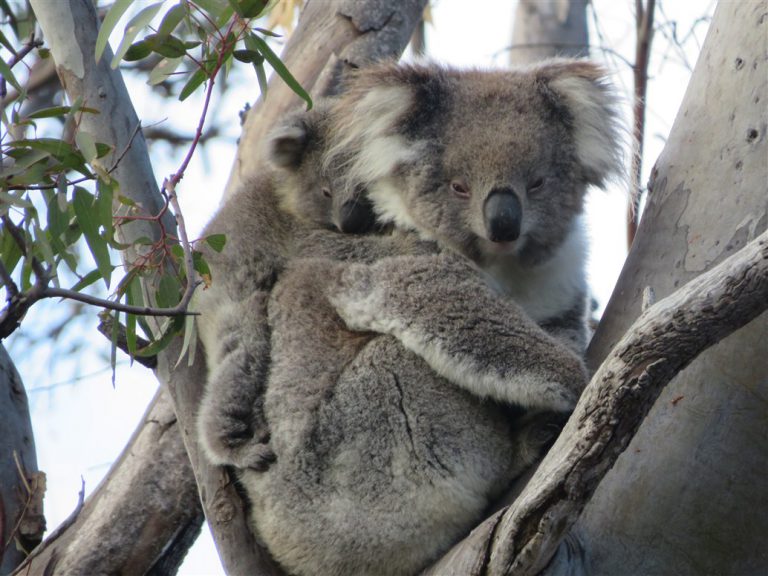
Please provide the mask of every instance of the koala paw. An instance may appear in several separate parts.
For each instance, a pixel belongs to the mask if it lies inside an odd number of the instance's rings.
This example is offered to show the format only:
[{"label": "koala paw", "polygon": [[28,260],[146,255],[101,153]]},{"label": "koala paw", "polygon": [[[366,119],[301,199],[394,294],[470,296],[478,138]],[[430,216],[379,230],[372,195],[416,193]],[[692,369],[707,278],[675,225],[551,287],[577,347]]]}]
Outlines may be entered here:
[{"label": "koala paw", "polygon": [[252,442],[238,448],[232,455],[232,465],[241,469],[250,469],[256,471],[266,471],[272,463],[276,461],[276,456],[269,443],[258,443]]}]

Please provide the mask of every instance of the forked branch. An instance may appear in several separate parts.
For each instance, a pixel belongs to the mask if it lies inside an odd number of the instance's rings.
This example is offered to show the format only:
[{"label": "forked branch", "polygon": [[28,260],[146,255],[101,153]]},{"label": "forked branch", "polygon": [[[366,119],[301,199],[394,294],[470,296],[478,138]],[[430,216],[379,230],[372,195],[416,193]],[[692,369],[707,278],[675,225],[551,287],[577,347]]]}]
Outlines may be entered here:
[{"label": "forked branch", "polygon": [[595,374],[559,438],[516,501],[501,513],[489,519],[429,570],[430,574],[535,575],[545,568],[605,475],[628,445],[665,385],[702,352],[743,326],[768,309],[768,231],[737,253],[645,311],[627,332]]}]

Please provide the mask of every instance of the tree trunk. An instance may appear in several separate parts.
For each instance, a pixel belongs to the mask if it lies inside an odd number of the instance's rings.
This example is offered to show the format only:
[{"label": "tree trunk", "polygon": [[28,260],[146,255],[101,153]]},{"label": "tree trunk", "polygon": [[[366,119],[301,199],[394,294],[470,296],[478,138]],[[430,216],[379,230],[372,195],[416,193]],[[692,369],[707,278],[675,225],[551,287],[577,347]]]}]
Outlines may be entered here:
[{"label": "tree trunk", "polygon": [[[587,548],[590,574],[644,573],[709,574],[747,574],[768,572],[768,481],[768,442],[765,425],[765,402],[768,397],[768,315],[764,314],[698,358],[671,383],[659,398],[632,444],[604,480],[576,527]],[[641,294],[647,285],[661,298],[731,254],[764,231],[768,222],[768,111],[765,100],[768,93],[768,2],[719,2],[701,54],[666,147],[654,168],[648,201],[636,240],[588,354],[591,367],[598,366],[640,311]]]},{"label": "tree trunk", "polygon": [[519,0],[514,18],[512,40],[509,56],[509,64],[514,65],[526,64],[557,56],[579,57],[589,55],[589,46],[586,7],[589,0]]},{"label": "tree trunk", "polygon": [[168,394],[158,393],[133,437],[108,474],[78,512],[65,522],[62,529],[55,530],[18,570],[17,574],[101,575],[106,574],[174,574],[185,552],[199,533],[203,518],[189,463],[178,433],[178,424]]},{"label": "tree trunk", "polygon": [[33,548],[41,541],[45,526],[42,504],[45,487],[45,475],[38,471],[34,440],[26,393],[20,376],[4,347],[0,344],[0,574],[9,574],[25,557],[27,552]]}]

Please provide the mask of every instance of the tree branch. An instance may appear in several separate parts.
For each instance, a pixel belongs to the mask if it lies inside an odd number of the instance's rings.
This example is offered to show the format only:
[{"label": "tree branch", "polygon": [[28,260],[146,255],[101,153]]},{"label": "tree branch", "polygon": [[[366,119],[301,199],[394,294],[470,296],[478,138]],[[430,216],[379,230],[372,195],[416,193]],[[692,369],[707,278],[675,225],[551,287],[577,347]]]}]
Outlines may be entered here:
[{"label": "tree branch", "polygon": [[518,498],[498,517],[490,518],[475,531],[484,534],[484,546],[468,537],[429,571],[442,575],[459,574],[451,569],[450,559],[466,553],[476,566],[487,566],[487,574],[535,575],[544,569],[604,476],[627,446],[664,386],[699,354],[768,309],[768,236],[768,231],[716,267],[694,279],[678,291],[649,308],[633,325],[595,374],[560,436]]},{"label": "tree branch", "polygon": [[636,149],[632,157],[631,175],[632,179],[632,188],[627,218],[627,244],[630,248],[635,238],[639,221],[639,204],[642,194],[642,162],[643,156],[648,70],[653,33],[655,0],[647,0],[647,5],[643,7],[643,0],[636,0],[636,50],[635,63],[633,67],[634,90],[633,105],[633,136]]}]

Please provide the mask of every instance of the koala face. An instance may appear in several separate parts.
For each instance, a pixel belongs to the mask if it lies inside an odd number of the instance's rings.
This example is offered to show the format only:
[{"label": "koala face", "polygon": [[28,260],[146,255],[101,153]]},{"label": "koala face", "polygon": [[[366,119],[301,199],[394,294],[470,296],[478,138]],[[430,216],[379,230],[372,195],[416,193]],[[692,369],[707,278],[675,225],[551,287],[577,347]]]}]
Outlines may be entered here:
[{"label": "koala face", "polygon": [[511,255],[524,264],[540,263],[562,244],[582,208],[587,184],[600,184],[621,165],[619,134],[616,122],[615,100],[602,80],[603,72],[594,64],[572,60],[555,60],[539,66],[513,71],[460,71],[431,66],[381,66],[361,71],[334,113],[334,154],[356,149],[348,173],[349,184],[364,182],[380,219],[413,228],[482,264],[499,256]]},{"label": "koala face", "polygon": [[290,117],[271,134],[269,144],[269,157],[279,172],[277,191],[281,199],[282,208],[305,223],[349,233],[362,233],[374,228],[375,218],[371,202],[359,189],[345,196],[338,194],[339,170],[331,165],[324,163],[328,115],[328,106],[321,103],[311,111],[298,113]]}]

